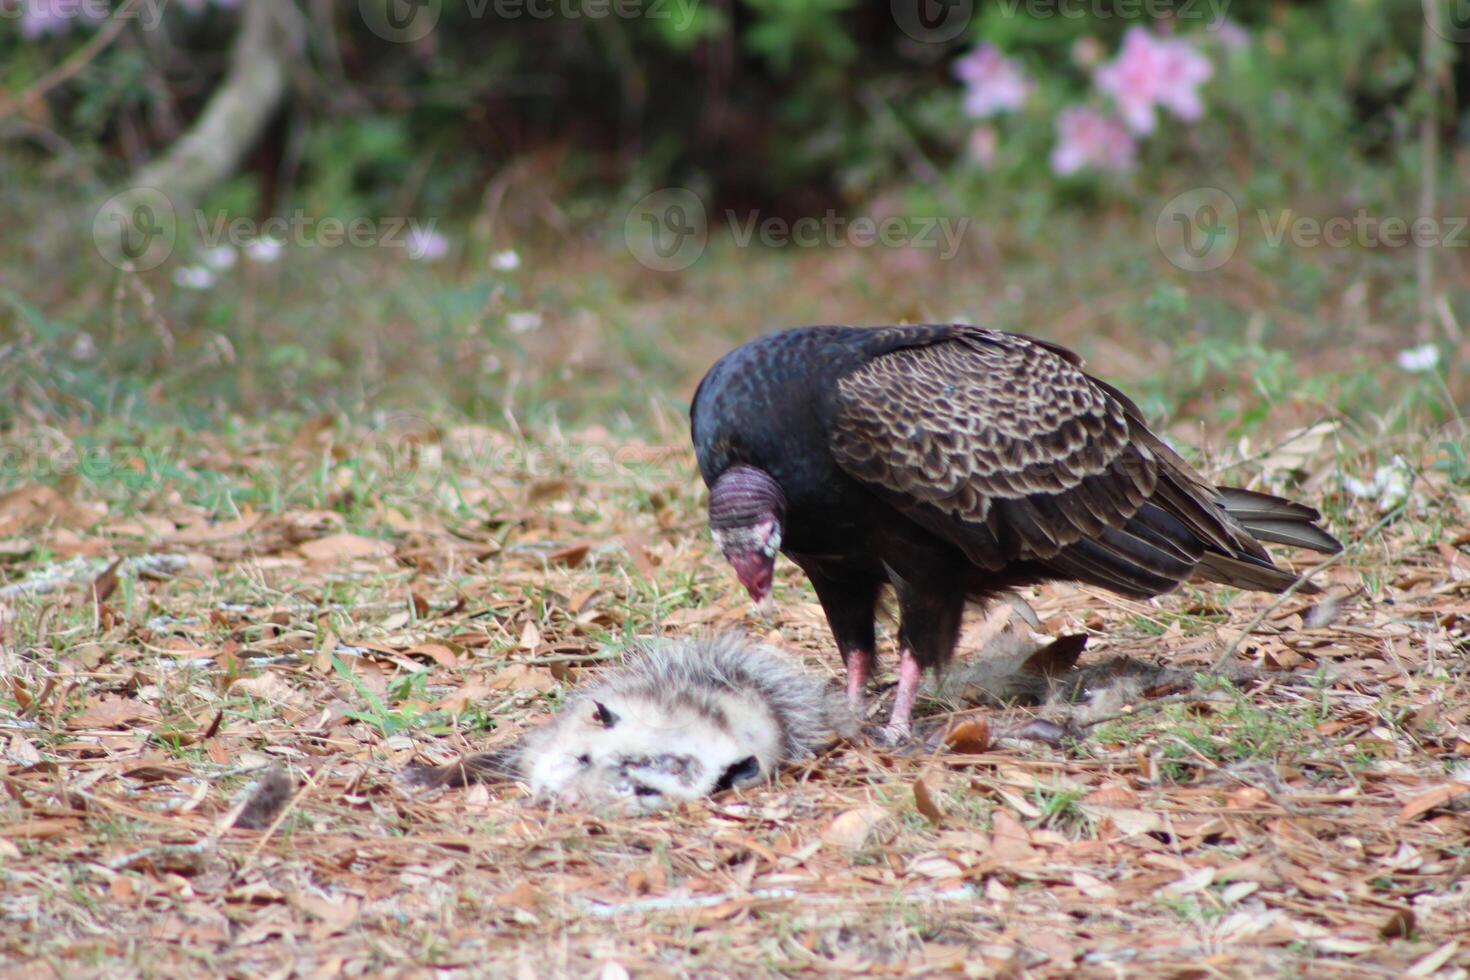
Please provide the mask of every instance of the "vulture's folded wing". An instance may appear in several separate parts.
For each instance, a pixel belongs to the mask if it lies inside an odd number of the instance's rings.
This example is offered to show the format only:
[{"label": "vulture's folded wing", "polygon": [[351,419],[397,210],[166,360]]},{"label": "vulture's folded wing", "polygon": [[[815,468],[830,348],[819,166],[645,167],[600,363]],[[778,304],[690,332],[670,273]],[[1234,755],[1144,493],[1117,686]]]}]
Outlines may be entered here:
[{"label": "vulture's folded wing", "polygon": [[1268,555],[1214,502],[1211,488],[1144,428],[1132,405],[1084,373],[1070,352],[1016,335],[970,327],[943,339],[879,355],[841,379],[830,446],[840,466],[928,529],[959,546],[977,565],[997,570],[1016,560],[1036,561],[1059,574],[1134,595],[1153,595],[1168,590],[1193,573],[1208,550],[1272,569]]}]

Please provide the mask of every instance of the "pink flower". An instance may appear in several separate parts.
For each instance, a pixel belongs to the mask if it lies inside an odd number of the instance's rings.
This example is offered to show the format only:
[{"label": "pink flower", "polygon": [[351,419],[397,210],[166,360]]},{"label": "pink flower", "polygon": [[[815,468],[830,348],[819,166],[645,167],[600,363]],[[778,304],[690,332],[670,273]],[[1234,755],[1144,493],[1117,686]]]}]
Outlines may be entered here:
[{"label": "pink flower", "polygon": [[[19,11],[19,31],[24,38],[32,40],[49,35],[62,35],[77,25],[96,26],[112,15],[109,0],[0,0],[0,20],[4,20],[13,11]],[[211,5],[222,8],[238,8],[241,0],[177,0],[182,8],[195,14]],[[158,9],[163,10],[163,3],[159,2]]]},{"label": "pink flower", "polygon": [[970,118],[986,118],[1001,112],[1015,111],[1021,107],[1034,86],[1016,62],[1003,56],[994,45],[981,44],[953,64],[953,74],[965,85],[964,110]]},{"label": "pink flower", "polygon": [[1094,79],[1097,89],[1112,98],[1124,122],[1133,133],[1144,134],[1152,132],[1156,125],[1155,106],[1161,106],[1183,121],[1195,121],[1203,114],[1203,105],[1196,90],[1213,75],[1212,63],[1187,40],[1157,38],[1143,27],[1133,27],[1126,33],[1121,51],[1115,60],[1099,68]]},{"label": "pink flower", "polygon": [[1249,32],[1239,24],[1227,18],[1221,20],[1218,26],[1214,28],[1217,37],[1222,46],[1231,51],[1243,50],[1249,47],[1250,37]]},{"label": "pink flower", "polygon": [[1089,35],[1078,38],[1071,47],[1071,56],[1074,64],[1084,69],[1091,69],[1102,61],[1105,52],[1102,43],[1094,36]]},{"label": "pink flower", "polygon": [[1125,127],[1115,118],[1085,106],[1074,106],[1060,111],[1056,124],[1058,141],[1050,157],[1051,168],[1058,176],[1068,176],[1089,167],[1116,172],[1130,171],[1135,163],[1136,143]]},{"label": "pink flower", "polygon": [[449,251],[449,241],[444,235],[436,231],[431,227],[422,227],[416,226],[410,230],[407,241],[407,245],[409,257],[417,261],[432,262],[445,257]]},{"label": "pink flower", "polygon": [[998,148],[998,133],[992,125],[979,125],[971,133],[968,141],[967,150],[970,159],[982,169],[988,170],[993,166]]},{"label": "pink flower", "polygon": [[70,30],[74,20],[79,17],[87,22],[106,18],[106,7],[99,9],[97,4],[79,3],[74,0],[20,0],[19,7],[20,14],[19,29],[22,36],[27,39],[34,39],[53,34],[60,35]]}]

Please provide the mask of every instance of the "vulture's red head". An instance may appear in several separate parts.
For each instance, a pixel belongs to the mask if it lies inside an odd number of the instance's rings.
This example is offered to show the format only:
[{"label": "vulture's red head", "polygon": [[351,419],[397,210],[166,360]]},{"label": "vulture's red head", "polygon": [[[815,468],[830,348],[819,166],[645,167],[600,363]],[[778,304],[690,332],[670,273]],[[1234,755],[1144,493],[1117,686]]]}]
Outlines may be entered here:
[{"label": "vulture's red head", "polygon": [[740,581],[756,604],[764,604],[770,595],[776,554],[781,546],[785,513],[785,497],[776,481],[764,471],[752,466],[738,465],[725,471],[711,486],[709,501],[710,526],[715,542],[734,569]]}]

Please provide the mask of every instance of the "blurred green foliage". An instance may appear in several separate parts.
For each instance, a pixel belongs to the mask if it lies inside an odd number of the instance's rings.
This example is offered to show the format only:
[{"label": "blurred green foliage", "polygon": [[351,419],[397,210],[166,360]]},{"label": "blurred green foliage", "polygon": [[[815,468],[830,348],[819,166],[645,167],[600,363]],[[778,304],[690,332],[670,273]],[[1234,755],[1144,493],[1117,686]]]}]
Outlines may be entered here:
[{"label": "blurred green foliage", "polygon": [[[514,400],[550,417],[627,421],[656,392],[670,394],[723,345],[754,330],[803,321],[969,318],[1078,343],[1126,324],[1128,344],[1175,351],[1173,363],[1139,361],[1140,395],[1152,412],[1188,409],[1242,427],[1289,401],[1320,411],[1355,411],[1392,400],[1376,379],[1373,350],[1343,340],[1353,330],[1393,345],[1416,315],[1412,248],[1299,249],[1264,240],[1260,215],[1416,214],[1422,9],[1418,0],[1235,1],[1224,5],[1236,37],[1228,44],[1210,4],[1180,0],[1177,19],[1139,19],[1140,3],[979,0],[963,32],[936,44],[907,35],[887,4],[840,0],[641,0],[639,17],[593,16],[594,0],[533,0],[543,18],[508,0],[443,0],[436,28],[412,44],[388,41],[366,26],[359,3],[296,5],[306,24],[288,99],[239,173],[199,203],[203,216],[431,217],[454,243],[439,264],[407,262],[400,249],[295,249],[274,266],[241,259],[207,290],[170,287],[176,265],[199,262],[203,244],[188,226],[170,264],[143,276],[120,275],[85,244],[91,204],[184,133],[226,71],[240,12],[172,3],[159,31],[131,27],[43,99],[0,125],[0,265],[0,428],[18,405],[63,415],[165,413],[197,420],[238,405],[317,412],[365,402],[438,403],[493,417]],[[629,205],[671,183],[697,190],[712,213],[962,215],[974,221],[962,257],[946,265],[912,252],[887,272],[878,250],[832,256],[825,272],[746,249],[735,262],[719,237],[688,272],[661,277],[635,267],[622,244]],[[1093,99],[1089,74],[1133,26],[1191,39],[1214,63],[1198,123],[1162,118],[1132,173],[1058,178],[1047,165],[1059,108]],[[1220,275],[1189,275],[1163,261],[1153,228],[1164,201],[1195,186],[1224,187],[1240,205],[1240,249]],[[1021,110],[994,118],[994,159],[976,162],[953,63],[984,42],[1022,65],[1036,89]],[[22,93],[93,36],[91,27],[31,40],[0,18],[0,92]],[[1441,214],[1464,214],[1470,203],[1446,166]],[[1452,98],[1444,98],[1445,154],[1462,152]],[[526,268],[495,272],[487,260],[508,246],[521,250]],[[1464,89],[1463,45],[1443,45],[1456,88]],[[601,250],[619,261],[566,257],[576,249]],[[1440,417],[1456,407],[1428,384]],[[1463,321],[1470,307],[1454,292],[1447,303]],[[1325,361],[1306,371],[1283,350]]]},{"label": "blurred green foliage", "polygon": [[[433,32],[413,43],[394,43],[372,33],[355,3],[301,11],[310,20],[294,96],[253,165],[293,181],[274,193],[327,213],[352,214],[393,204],[405,180],[422,180],[421,198],[445,206],[475,196],[498,170],[527,155],[551,154],[567,179],[600,189],[684,184],[764,205],[852,204],[914,180],[916,161],[931,161],[969,200],[1014,200],[1016,217],[1032,220],[1055,204],[1097,203],[1099,190],[1091,181],[1057,182],[1043,171],[1057,109],[1085,93],[1090,69],[1072,56],[1076,44],[1092,38],[1106,58],[1132,25],[1195,38],[1207,49],[1218,70],[1206,89],[1207,125],[1180,127],[1149,143],[1135,193],[1179,170],[1227,173],[1259,196],[1353,188],[1366,199],[1380,201],[1406,185],[1422,12],[1419,0],[1324,0],[1289,4],[1244,0],[1222,4],[979,0],[959,36],[934,44],[907,35],[887,5],[847,0],[516,0],[444,0]],[[101,182],[172,141],[224,71],[238,11],[178,9],[154,32],[131,28],[47,102],[52,124]],[[974,126],[960,111],[951,63],[980,41],[990,42],[1023,64],[1040,89],[1018,117],[1001,119],[997,161],[986,171],[967,165],[965,146]],[[32,40],[21,37],[12,20],[0,20],[0,85],[20,92],[80,43],[90,28]],[[1221,45],[1219,12],[1250,37],[1244,48]],[[1446,48],[1458,74],[1464,67],[1459,47]],[[1174,11],[1175,18],[1145,19],[1142,11]]]}]

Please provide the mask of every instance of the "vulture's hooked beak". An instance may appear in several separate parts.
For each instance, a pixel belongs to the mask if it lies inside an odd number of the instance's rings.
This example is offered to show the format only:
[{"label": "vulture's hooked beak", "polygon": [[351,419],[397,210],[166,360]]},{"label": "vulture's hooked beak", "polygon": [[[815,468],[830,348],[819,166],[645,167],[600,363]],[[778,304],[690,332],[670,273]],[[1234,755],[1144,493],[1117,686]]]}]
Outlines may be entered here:
[{"label": "vulture's hooked beak", "polygon": [[771,592],[775,560],[774,555],[768,556],[760,552],[741,552],[728,554],[726,556],[752,601],[765,617],[773,607]]}]

